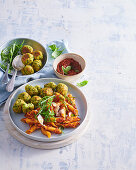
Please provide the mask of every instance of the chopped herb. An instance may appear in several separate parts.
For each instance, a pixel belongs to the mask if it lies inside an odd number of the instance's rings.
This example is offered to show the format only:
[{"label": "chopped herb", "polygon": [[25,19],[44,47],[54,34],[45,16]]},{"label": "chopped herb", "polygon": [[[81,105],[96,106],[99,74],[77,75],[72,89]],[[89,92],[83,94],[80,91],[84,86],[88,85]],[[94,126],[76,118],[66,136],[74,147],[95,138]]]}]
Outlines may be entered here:
[{"label": "chopped herb", "polygon": [[79,87],[81,87],[85,86],[88,82],[89,81],[85,80],[79,83],[77,83],[78,88]]},{"label": "chopped herb", "polygon": [[64,50],[63,48],[63,50],[59,50],[60,48],[59,46],[59,48],[54,44],[50,45],[49,47],[52,51],[52,57],[55,58],[56,58],[60,55],[61,55]]},{"label": "chopped herb", "polygon": [[67,66],[65,69],[62,65],[62,69],[65,75],[66,74],[67,76],[68,72],[69,71],[71,70],[71,66]]},{"label": "chopped herb", "polygon": [[80,72],[78,71],[80,70],[75,70],[76,73]]}]

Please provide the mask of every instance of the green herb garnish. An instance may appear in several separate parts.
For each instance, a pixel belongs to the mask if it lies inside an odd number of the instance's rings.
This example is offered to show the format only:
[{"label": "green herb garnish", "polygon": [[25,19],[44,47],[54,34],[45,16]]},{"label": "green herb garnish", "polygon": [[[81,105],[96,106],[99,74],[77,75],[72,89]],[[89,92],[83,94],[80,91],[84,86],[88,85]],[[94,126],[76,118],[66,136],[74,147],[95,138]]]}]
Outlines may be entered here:
[{"label": "green herb garnish", "polygon": [[16,42],[11,45],[8,47],[4,48],[1,52],[1,57],[2,63],[0,63],[0,65],[2,68],[2,69],[6,70],[7,68],[8,63],[9,65],[9,74],[13,68],[12,66],[12,62],[15,57],[20,54],[21,54],[21,49],[23,45],[24,41],[20,44],[17,44]]},{"label": "green herb garnish", "polygon": [[66,74],[67,76],[68,72],[69,71],[71,70],[71,66],[67,66],[65,69],[62,65],[62,69],[65,75]]},{"label": "green herb garnish", "polygon": [[79,87],[81,87],[85,86],[88,82],[89,81],[85,80],[79,83],[77,83],[78,88]]},{"label": "green herb garnish", "polygon": [[55,96],[55,95],[51,96],[46,96],[41,99],[38,105],[39,105],[40,109],[41,108],[36,116],[40,115],[39,114],[43,115],[45,122],[51,122],[51,118],[54,118],[54,122],[55,120],[54,114],[55,115],[54,111],[51,111],[50,108],[53,100]]},{"label": "green herb garnish", "polygon": [[75,70],[76,73],[80,72],[78,71],[80,70]]},{"label": "green herb garnish", "polygon": [[61,55],[64,50],[63,48],[63,50],[59,50],[60,48],[59,46],[59,48],[54,44],[52,45],[49,46],[49,47],[52,51],[52,57],[55,58],[56,58],[60,55]]}]

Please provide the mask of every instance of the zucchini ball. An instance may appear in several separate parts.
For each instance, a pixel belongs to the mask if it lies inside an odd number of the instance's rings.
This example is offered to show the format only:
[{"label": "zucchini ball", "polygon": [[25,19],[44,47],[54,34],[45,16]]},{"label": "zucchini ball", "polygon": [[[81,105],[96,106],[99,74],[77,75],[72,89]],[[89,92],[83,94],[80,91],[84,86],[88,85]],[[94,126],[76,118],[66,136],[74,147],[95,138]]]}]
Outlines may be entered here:
[{"label": "zucchini ball", "polygon": [[26,53],[22,56],[22,60],[21,58],[23,64],[25,65],[29,65],[29,64],[33,63],[34,58],[32,54],[28,53]]},{"label": "zucchini ball", "polygon": [[59,83],[56,88],[56,91],[64,96],[66,96],[68,92],[68,88],[65,84],[61,83]]},{"label": "zucchini ball", "polygon": [[42,60],[43,59],[43,55],[41,51],[37,50],[38,51],[33,51],[33,53],[32,53],[34,57],[35,60]]},{"label": "zucchini ball", "polygon": [[21,99],[17,99],[13,106],[13,111],[17,113],[22,113],[22,108],[24,104],[27,104]]},{"label": "zucchini ball", "polygon": [[36,95],[38,95],[38,91],[37,88],[33,87],[33,86],[28,84],[28,85],[25,86],[25,89],[27,93],[31,96]]},{"label": "zucchini ball", "polygon": [[22,54],[28,53],[32,53],[33,52],[33,48],[29,45],[24,45],[21,50]]},{"label": "zucchini ball", "polygon": [[28,102],[30,101],[31,97],[27,92],[23,92],[18,95],[18,99],[22,99],[23,101]]},{"label": "zucchini ball", "polygon": [[33,67],[35,71],[39,71],[42,67],[42,63],[41,60],[34,60],[33,65],[32,63],[32,67]]},{"label": "zucchini ball", "polygon": [[40,96],[42,97],[47,96],[52,96],[53,95],[53,91],[52,88],[45,87],[47,88],[42,88],[40,92]]},{"label": "zucchini ball", "polygon": [[24,113],[26,113],[31,111],[34,110],[34,105],[31,103],[27,103],[29,104],[24,104],[22,107],[23,114]]}]

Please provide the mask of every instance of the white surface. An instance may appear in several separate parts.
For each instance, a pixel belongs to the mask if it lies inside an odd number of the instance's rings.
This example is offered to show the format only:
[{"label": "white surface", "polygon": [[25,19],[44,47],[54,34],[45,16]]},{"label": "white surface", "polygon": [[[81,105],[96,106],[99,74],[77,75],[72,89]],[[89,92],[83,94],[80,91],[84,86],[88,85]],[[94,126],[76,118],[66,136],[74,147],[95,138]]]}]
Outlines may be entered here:
[{"label": "white surface", "polygon": [[50,151],[32,149],[21,144],[8,134],[8,132],[4,125],[2,109],[0,115],[0,165],[2,170],[56,170],[125,170],[136,170],[136,80],[135,74],[136,70],[136,0],[46,0],[41,0],[35,1],[29,0],[25,1],[19,0],[0,0],[0,44],[6,40],[16,37],[29,37],[37,40],[44,44],[49,41],[63,39],[68,40],[70,51],[80,54],[86,59],[87,63],[86,76],[81,79],[90,79],[89,83],[86,87],[82,88],[89,101],[92,118],[92,122],[86,134],[75,143],[63,148]]}]

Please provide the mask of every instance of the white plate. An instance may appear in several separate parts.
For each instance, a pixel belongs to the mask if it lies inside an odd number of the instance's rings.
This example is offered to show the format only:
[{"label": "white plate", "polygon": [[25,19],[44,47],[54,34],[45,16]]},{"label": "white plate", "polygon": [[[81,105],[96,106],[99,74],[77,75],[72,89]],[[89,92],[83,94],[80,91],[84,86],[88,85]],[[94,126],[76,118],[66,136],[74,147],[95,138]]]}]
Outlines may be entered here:
[{"label": "white plate", "polygon": [[[72,135],[77,134],[75,133],[80,133],[80,129],[81,129],[85,120],[87,116],[87,103],[85,97],[81,91],[75,86],[70,83],[63,80],[52,78],[44,78],[42,79],[38,79],[30,82],[23,85],[17,89],[11,98],[9,104],[10,105],[9,109],[11,121],[13,125],[20,133],[29,138],[34,140],[47,142],[63,140]],[[56,134],[52,134],[51,138],[48,138],[44,135],[38,130],[29,135],[24,132],[29,129],[29,126],[26,124],[20,121],[24,116],[24,113],[18,114],[14,112],[13,112],[12,108],[17,98],[18,94],[25,91],[25,88],[26,84],[29,84],[35,86],[35,85],[39,85],[42,87],[44,87],[44,83],[45,84],[50,82],[55,82],[56,84],[61,83],[63,83],[67,85],[70,93],[72,93],[73,96],[76,97],[76,104],[79,111],[79,115],[80,119],[81,119],[80,124],[77,128],[68,128],[64,129],[64,133],[60,134],[61,135]]]}]

